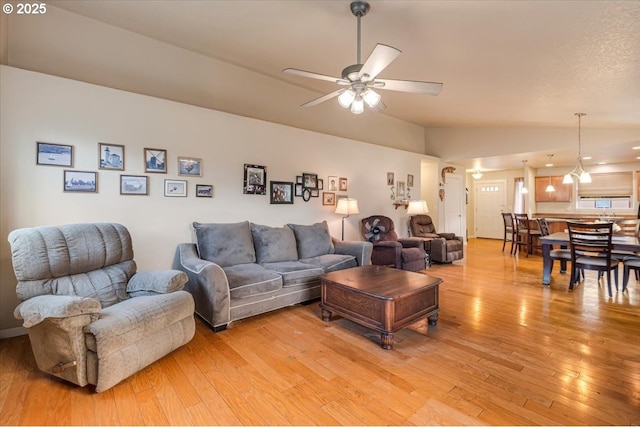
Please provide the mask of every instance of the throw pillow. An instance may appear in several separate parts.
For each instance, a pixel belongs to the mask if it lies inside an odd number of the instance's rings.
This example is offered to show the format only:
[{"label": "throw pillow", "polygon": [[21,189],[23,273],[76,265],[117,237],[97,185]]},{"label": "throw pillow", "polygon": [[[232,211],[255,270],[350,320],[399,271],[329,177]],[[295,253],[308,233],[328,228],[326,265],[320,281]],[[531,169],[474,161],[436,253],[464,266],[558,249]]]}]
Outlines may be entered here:
[{"label": "throw pillow", "polygon": [[205,224],[196,222],[192,223],[196,233],[197,246],[200,258],[206,260],[213,262],[223,267],[239,264],[252,263],[256,262],[256,259],[250,227],[248,221],[238,223],[218,224]]},{"label": "throw pillow", "polygon": [[298,255],[300,259],[316,257],[322,255],[335,253],[335,249],[329,232],[327,222],[323,222],[310,225],[304,225],[288,224],[294,232],[296,240]]},{"label": "throw pillow", "polygon": [[256,255],[257,262],[261,263],[289,261],[296,261],[298,256],[295,237],[293,231],[288,226],[280,227],[273,227],[251,223],[251,229]]}]

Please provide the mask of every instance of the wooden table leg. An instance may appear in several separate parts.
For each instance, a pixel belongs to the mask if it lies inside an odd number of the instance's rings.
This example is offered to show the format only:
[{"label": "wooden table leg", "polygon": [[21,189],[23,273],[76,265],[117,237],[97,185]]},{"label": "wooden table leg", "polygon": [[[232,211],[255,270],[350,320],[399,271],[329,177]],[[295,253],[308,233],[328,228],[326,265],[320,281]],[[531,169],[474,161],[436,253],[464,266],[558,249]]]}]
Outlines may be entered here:
[{"label": "wooden table leg", "polygon": [[384,349],[388,350],[392,349],[392,347],[394,339],[394,333],[381,332],[381,347]]},{"label": "wooden table leg", "polygon": [[551,260],[550,255],[551,245],[546,243],[542,243],[543,265],[543,272],[542,285],[550,285],[551,267]]},{"label": "wooden table leg", "polygon": [[332,312],[323,308],[321,310],[322,321],[328,322],[331,320]]},{"label": "wooden table leg", "polygon": [[438,319],[438,313],[436,313],[428,317],[428,324],[431,325],[437,325]]}]

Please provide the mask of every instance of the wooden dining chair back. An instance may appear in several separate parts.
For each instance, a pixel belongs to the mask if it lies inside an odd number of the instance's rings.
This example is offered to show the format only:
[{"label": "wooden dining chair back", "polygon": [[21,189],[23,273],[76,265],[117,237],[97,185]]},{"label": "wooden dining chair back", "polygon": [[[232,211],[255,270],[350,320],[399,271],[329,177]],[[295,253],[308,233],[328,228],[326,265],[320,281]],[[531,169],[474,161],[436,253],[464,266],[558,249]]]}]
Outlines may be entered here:
[{"label": "wooden dining chair back", "polygon": [[502,249],[503,253],[507,242],[511,242],[510,254],[514,253],[514,246],[516,234],[516,229],[513,214],[511,213],[507,213],[503,212],[502,214],[504,227],[503,245]]},{"label": "wooden dining chair back", "polygon": [[611,272],[614,270],[615,286],[618,291],[618,268],[619,261],[611,257],[612,250],[613,223],[589,223],[567,222],[569,237],[571,248],[571,259],[572,265],[569,289],[572,289],[580,269],[593,270],[607,274],[607,282],[609,297],[612,297],[611,276]]},{"label": "wooden dining chair back", "polygon": [[[549,255],[550,261],[551,259],[550,271],[553,272],[554,261],[561,261],[561,273],[564,273],[566,270],[566,262],[571,260],[571,250],[564,247],[560,248],[554,248],[550,249]],[[540,232],[541,237],[550,235],[550,229],[546,218],[537,218],[538,228]],[[579,281],[581,277],[584,278],[584,270],[579,270],[580,274],[576,276],[576,280]]]},{"label": "wooden dining chair back", "polygon": [[516,227],[516,251],[522,250],[523,245],[526,249],[526,256],[530,255],[533,251],[533,242],[534,236],[540,237],[540,232],[537,228],[533,229],[531,227],[531,222],[527,214],[519,214],[514,214],[514,219]]}]

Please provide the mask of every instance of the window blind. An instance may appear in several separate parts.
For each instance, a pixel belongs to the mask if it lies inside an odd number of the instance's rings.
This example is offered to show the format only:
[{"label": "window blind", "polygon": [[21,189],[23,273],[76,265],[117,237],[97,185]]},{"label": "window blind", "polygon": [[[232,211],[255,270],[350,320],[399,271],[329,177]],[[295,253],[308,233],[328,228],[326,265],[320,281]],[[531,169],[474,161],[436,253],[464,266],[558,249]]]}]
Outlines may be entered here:
[{"label": "window blind", "polygon": [[630,172],[613,172],[607,173],[591,174],[592,183],[578,183],[578,197],[630,197],[633,193],[633,174]]}]

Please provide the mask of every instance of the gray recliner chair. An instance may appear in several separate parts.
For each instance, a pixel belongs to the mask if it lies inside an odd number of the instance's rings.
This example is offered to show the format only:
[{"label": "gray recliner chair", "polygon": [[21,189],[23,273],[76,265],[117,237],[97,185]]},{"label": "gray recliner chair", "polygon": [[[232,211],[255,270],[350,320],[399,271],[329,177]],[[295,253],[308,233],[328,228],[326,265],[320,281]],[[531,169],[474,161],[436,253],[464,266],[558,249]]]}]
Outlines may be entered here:
[{"label": "gray recliner chair", "polygon": [[453,233],[437,233],[430,215],[414,215],[410,219],[410,227],[412,236],[424,239],[425,243],[425,248],[429,254],[432,261],[439,263],[450,263],[464,258],[464,242],[462,236],[457,236]]},{"label": "gray recliner chair", "polygon": [[14,273],[18,281],[16,289],[17,295],[22,302],[14,311],[15,318],[24,320],[38,368],[43,371],[81,386],[94,384],[98,393],[106,390],[191,340],[195,334],[194,303],[192,295],[182,289],[187,279],[186,273],[174,270],[136,272],[130,233],[121,224],[99,223],[16,229],[7,236],[11,246]]}]

